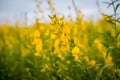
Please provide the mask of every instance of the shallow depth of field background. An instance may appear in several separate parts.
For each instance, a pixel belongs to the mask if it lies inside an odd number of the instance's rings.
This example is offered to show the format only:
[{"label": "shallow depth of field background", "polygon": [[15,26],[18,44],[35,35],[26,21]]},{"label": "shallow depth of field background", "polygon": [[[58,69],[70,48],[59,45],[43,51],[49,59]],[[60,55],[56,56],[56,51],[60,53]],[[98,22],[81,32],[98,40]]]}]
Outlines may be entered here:
[{"label": "shallow depth of field background", "polygon": [[58,80],[119,80],[120,78],[120,34],[120,5],[120,0],[108,0],[108,2],[104,2],[104,0],[10,0],[0,0],[0,80]]}]

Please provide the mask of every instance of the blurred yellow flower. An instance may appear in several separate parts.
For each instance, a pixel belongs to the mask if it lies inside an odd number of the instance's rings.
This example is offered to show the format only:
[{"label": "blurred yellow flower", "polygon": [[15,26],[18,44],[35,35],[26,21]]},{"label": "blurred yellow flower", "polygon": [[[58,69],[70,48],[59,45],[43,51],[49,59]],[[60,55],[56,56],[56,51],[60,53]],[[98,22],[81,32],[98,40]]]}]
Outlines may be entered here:
[{"label": "blurred yellow flower", "polygon": [[78,47],[76,45],[72,50],[71,52],[75,62],[80,62],[80,58],[79,60],[80,55],[80,51]]},{"label": "blurred yellow flower", "polygon": [[39,30],[35,30],[33,33],[33,37],[35,38],[39,38],[40,37],[40,33]]},{"label": "blurred yellow flower", "polygon": [[40,44],[36,44],[35,50],[38,51],[42,51],[42,43],[38,43]]},{"label": "blurred yellow flower", "polygon": [[90,60],[89,63],[89,65],[93,66],[94,64],[95,66],[96,62],[95,60]]},{"label": "blurred yellow flower", "polygon": [[84,58],[83,58],[87,64],[88,62],[89,64],[89,57],[88,56],[84,56]]},{"label": "blurred yellow flower", "polygon": [[41,57],[40,52],[38,50],[35,54],[36,57]]},{"label": "blurred yellow flower", "polygon": [[112,63],[112,58],[113,57],[109,56],[105,59],[105,64],[109,64]]},{"label": "blurred yellow flower", "polygon": [[46,64],[44,68],[40,70],[42,71],[40,72],[43,72],[51,70],[50,66]]},{"label": "blurred yellow flower", "polygon": [[78,47],[76,46],[71,50],[73,51],[71,51],[73,55],[75,54],[79,54],[80,51]]},{"label": "blurred yellow flower", "polygon": [[95,39],[94,42],[94,43],[98,49],[99,51],[103,51],[103,47],[104,48],[99,39]]},{"label": "blurred yellow flower", "polygon": [[64,58],[60,52],[57,56],[59,59],[64,60]]},{"label": "blurred yellow flower", "polygon": [[56,35],[55,34],[51,34],[50,37],[52,40],[56,39]]}]

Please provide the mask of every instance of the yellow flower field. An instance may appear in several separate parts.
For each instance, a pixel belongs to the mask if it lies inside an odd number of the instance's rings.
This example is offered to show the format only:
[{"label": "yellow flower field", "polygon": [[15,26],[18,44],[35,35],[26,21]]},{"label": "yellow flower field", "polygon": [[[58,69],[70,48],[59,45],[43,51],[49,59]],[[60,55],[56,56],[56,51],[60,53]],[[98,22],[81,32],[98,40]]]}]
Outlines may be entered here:
[{"label": "yellow flower field", "polygon": [[[30,26],[25,25],[25,26],[16,25],[12,26],[9,24],[0,24],[0,80],[119,80],[120,78],[120,34],[119,36],[120,30],[120,25],[116,20],[114,24],[115,28],[111,27],[111,23],[107,22],[106,20],[110,19],[111,22],[112,20],[107,16],[103,15],[103,18],[95,23],[90,20],[82,20],[82,17],[80,16],[77,17],[75,22],[70,19],[69,21],[64,21],[64,16],[60,17],[55,14],[51,15],[48,16],[52,20],[48,23],[42,23],[37,19],[36,18],[36,23]],[[50,0],[48,0],[48,4],[50,5],[53,12],[54,14],[55,8],[51,4]],[[39,5],[37,5],[38,7],[39,9]],[[80,14],[82,13],[77,13]]]}]

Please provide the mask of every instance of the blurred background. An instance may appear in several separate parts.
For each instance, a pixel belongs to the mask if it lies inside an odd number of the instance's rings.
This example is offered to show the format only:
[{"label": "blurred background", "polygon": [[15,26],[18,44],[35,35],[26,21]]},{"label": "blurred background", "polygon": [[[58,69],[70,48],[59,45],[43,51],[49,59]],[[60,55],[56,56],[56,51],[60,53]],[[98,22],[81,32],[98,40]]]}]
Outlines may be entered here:
[{"label": "blurred background", "polygon": [[[120,80],[120,22],[120,0],[0,0],[0,80]],[[106,5],[104,1],[106,1]]]},{"label": "blurred background", "polygon": [[[48,0],[0,0],[0,23],[7,23],[5,22],[12,24],[14,24],[17,20],[21,25],[25,23],[26,20],[27,25],[30,25],[34,23],[36,18],[40,18],[40,21],[43,22],[49,22],[50,18],[49,20],[48,14],[51,14],[49,5],[47,1]],[[112,13],[112,9],[110,9],[110,8],[106,10],[106,6],[107,5],[103,4],[104,0],[74,0],[75,4],[76,7],[79,8],[84,16],[83,15],[83,19],[92,20],[95,22],[96,21],[99,19],[101,19],[101,13]],[[53,4],[54,5],[56,9],[56,13],[59,15],[63,15],[65,16],[65,20],[67,21],[69,16],[70,16],[75,20],[76,15],[72,1],[73,0],[52,0]],[[41,10],[38,10],[37,6],[36,8],[37,4],[39,4],[39,9]]]}]

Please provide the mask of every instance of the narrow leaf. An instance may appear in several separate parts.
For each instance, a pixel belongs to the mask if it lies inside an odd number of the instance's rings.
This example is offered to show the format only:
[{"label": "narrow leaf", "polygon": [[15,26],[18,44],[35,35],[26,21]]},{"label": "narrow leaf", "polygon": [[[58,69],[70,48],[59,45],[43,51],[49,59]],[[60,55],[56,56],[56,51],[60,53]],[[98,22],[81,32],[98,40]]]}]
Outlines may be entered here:
[{"label": "narrow leaf", "polygon": [[107,48],[110,46],[104,42],[100,42]]},{"label": "narrow leaf", "polygon": [[112,4],[113,3],[106,2],[102,2],[109,5],[106,7],[109,8]]},{"label": "narrow leaf", "polygon": [[98,72],[96,76],[96,79],[94,80],[100,80],[100,78],[103,72],[110,64],[107,64],[103,66]]},{"label": "narrow leaf", "polygon": [[31,65],[33,65],[33,62],[29,60],[27,60],[27,64],[28,63]]},{"label": "narrow leaf", "polygon": [[115,9],[115,13],[116,12],[118,8],[120,5],[120,4],[117,4]]},{"label": "narrow leaf", "polygon": [[107,7],[108,8],[112,5],[113,5],[118,1],[120,0],[116,0],[114,1],[113,1],[110,3],[109,4]]},{"label": "narrow leaf", "polygon": [[120,35],[120,31],[116,33],[118,34],[116,36],[118,37]]},{"label": "narrow leaf", "polygon": [[116,21],[119,23],[120,23],[120,17],[118,17]]},{"label": "narrow leaf", "polygon": [[119,21],[120,19],[120,17],[116,19]]},{"label": "narrow leaf", "polygon": [[80,65],[72,65],[73,68],[80,68],[86,75],[87,73],[84,67]]},{"label": "narrow leaf", "polygon": [[114,3],[110,3],[107,7],[108,8]]},{"label": "narrow leaf", "polygon": [[103,3],[107,4],[111,4],[108,2],[103,2]]},{"label": "narrow leaf", "polygon": [[53,19],[55,17],[48,15],[50,19]]},{"label": "narrow leaf", "polygon": [[113,3],[115,3],[120,0],[114,0]]},{"label": "narrow leaf", "polygon": [[115,48],[111,46],[110,46],[107,51],[106,53],[106,57],[108,57],[109,53],[111,53],[111,51]]},{"label": "narrow leaf", "polygon": [[60,19],[60,20],[64,20],[64,16],[63,15]]},{"label": "narrow leaf", "polygon": [[110,23],[110,25],[114,30],[115,26],[114,27],[115,23],[112,21],[110,20],[106,22]]}]

